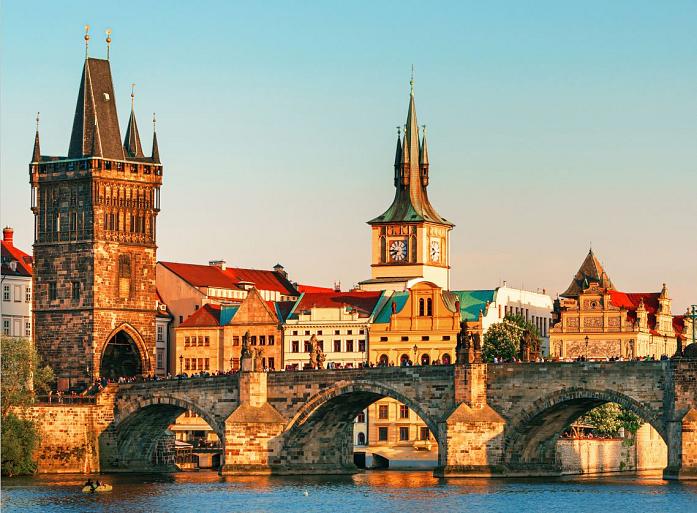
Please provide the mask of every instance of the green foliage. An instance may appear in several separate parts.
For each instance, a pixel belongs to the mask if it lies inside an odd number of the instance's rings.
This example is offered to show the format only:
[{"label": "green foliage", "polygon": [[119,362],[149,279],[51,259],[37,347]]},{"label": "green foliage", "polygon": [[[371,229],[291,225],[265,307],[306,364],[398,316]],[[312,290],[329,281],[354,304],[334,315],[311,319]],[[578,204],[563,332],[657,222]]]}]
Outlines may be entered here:
[{"label": "green foliage", "polygon": [[24,407],[34,402],[34,391],[38,394],[46,394],[54,380],[54,375],[51,368],[41,364],[39,356],[33,347],[30,340],[17,337],[1,337],[0,342],[1,372],[2,376],[1,389],[1,399],[2,417],[6,415],[11,407]]},{"label": "green foliage", "polygon": [[40,363],[40,359],[30,340],[16,337],[0,337],[0,370],[2,378],[0,386],[2,417],[2,474],[10,476],[21,474],[32,473],[37,469],[32,459],[34,451],[39,442],[39,433],[36,424],[31,420],[21,418],[21,410],[34,403],[34,393],[46,394],[55,378],[51,368]]},{"label": "green foliage", "polygon": [[2,456],[1,470],[3,475],[8,476],[12,476],[24,474],[33,474],[36,470],[36,464],[33,460],[33,454],[39,442],[39,437],[35,424],[30,420],[21,419],[12,413],[2,416],[1,434],[2,438],[1,446]]},{"label": "green foliage", "polygon": [[512,323],[502,322],[491,325],[485,334],[483,340],[482,353],[482,357],[485,362],[493,362],[495,358],[506,360],[512,359],[517,354],[520,335],[520,331],[518,327]]},{"label": "green foliage", "polygon": [[597,435],[609,437],[617,437],[621,429],[634,434],[643,423],[641,419],[632,412],[615,403],[607,403],[591,410],[579,419],[579,422],[593,426],[593,430]]},{"label": "green foliage", "polygon": [[532,336],[532,341],[530,349],[533,354],[539,352],[540,338],[539,333],[535,325],[527,321],[522,316],[509,314],[504,318],[502,322],[491,325],[484,336],[482,354],[484,361],[489,362],[493,362],[494,358],[506,361],[518,356],[521,341],[527,330]]}]

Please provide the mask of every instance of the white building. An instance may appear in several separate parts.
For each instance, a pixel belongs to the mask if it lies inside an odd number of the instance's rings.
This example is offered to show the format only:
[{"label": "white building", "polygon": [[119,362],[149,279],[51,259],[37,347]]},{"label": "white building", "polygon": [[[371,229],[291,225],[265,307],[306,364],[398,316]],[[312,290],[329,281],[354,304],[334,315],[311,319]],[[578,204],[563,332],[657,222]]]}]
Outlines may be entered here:
[{"label": "white building", "polygon": [[169,333],[169,327],[173,320],[173,316],[169,311],[166,304],[163,302],[158,290],[156,307],[157,311],[156,318],[156,357],[155,374],[160,376],[165,375],[169,372],[175,374],[174,369],[168,369]]},{"label": "white building", "polygon": [[541,338],[541,350],[543,356],[549,356],[549,332],[552,320],[553,300],[544,290],[537,292],[507,287],[504,281],[504,286],[487,290],[476,290],[452,291],[459,297],[462,320],[479,320],[481,315],[482,331],[484,335],[492,324],[501,322],[506,315],[519,315],[536,326]]},{"label": "white building", "polygon": [[[351,291],[353,292],[323,291],[321,292],[304,292],[286,316],[283,323],[284,361],[286,370],[301,370],[309,364],[310,340],[314,336],[326,357],[325,367],[356,368],[368,361],[368,329],[382,303],[384,292]],[[368,437],[367,409],[356,417],[354,427],[354,446],[366,446]]]},{"label": "white building", "polygon": [[6,226],[3,230],[3,236],[1,252],[1,272],[2,294],[1,310],[2,326],[2,335],[7,336],[23,337],[32,338],[32,257],[13,245],[13,229]]}]

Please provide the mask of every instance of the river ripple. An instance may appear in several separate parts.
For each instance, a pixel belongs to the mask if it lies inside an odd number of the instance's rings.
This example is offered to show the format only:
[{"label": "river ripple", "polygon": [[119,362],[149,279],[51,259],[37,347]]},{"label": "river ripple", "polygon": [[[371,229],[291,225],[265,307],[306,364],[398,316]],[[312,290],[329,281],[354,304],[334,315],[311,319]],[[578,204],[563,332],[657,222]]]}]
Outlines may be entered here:
[{"label": "river ripple", "polygon": [[169,513],[188,512],[214,513],[221,512],[353,512],[450,512],[522,513],[529,512],[576,512],[609,513],[697,512],[697,483],[666,482],[655,476],[645,477],[627,476],[542,480],[436,479],[428,472],[371,471],[353,476],[257,477],[220,477],[212,472],[183,473],[168,475],[106,475],[99,478],[113,485],[114,491],[100,494],[82,494],[80,488],[85,479],[82,475],[48,475],[29,478],[2,479],[2,513],[21,512],[61,513],[66,512],[121,512],[138,513],[165,512]]}]

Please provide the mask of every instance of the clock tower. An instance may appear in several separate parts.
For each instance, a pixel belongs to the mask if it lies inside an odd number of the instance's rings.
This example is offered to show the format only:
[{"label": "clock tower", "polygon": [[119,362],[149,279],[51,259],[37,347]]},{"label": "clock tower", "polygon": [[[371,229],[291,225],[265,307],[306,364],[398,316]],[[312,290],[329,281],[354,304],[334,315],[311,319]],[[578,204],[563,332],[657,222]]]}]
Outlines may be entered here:
[{"label": "clock tower", "polygon": [[455,225],[439,215],[429,201],[427,190],[429,182],[429,162],[425,126],[420,135],[417,121],[412,77],[407,118],[403,136],[398,130],[394,167],[394,178],[395,194],[393,202],[386,212],[368,222],[372,229],[372,279],[359,283],[363,290],[405,290],[412,280],[420,278],[431,282],[444,289],[449,289],[449,232]]}]

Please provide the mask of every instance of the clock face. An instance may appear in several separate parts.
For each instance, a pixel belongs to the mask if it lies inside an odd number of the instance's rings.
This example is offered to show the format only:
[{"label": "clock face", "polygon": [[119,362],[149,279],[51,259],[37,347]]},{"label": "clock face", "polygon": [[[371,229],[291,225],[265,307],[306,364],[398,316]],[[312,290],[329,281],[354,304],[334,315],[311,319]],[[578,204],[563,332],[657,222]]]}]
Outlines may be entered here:
[{"label": "clock face", "polygon": [[439,262],[440,260],[440,240],[436,239],[432,239],[430,242],[430,255],[431,261],[435,262]]},{"label": "clock face", "polygon": [[396,261],[400,262],[405,260],[407,255],[407,244],[405,240],[395,240],[390,243],[389,251],[392,261]]}]

